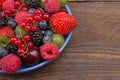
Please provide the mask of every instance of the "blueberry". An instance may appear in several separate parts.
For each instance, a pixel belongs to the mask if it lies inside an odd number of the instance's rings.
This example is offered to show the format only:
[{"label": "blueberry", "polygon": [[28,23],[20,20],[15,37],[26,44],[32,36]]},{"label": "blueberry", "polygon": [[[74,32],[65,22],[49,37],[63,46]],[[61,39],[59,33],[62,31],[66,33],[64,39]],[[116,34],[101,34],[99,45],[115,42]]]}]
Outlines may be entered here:
[{"label": "blueberry", "polygon": [[47,30],[44,34],[44,36],[52,36],[53,32],[51,30]]},{"label": "blueberry", "polygon": [[1,58],[7,55],[8,54],[8,50],[7,50],[4,48],[0,47],[0,58]]},{"label": "blueberry", "polygon": [[14,28],[16,27],[16,23],[14,19],[13,18],[9,18],[8,22],[7,23],[8,26],[10,26]]},{"label": "blueberry", "polygon": [[50,40],[50,36],[47,36],[43,37],[43,43],[49,42]]},{"label": "blueberry", "polygon": [[39,24],[39,28],[44,30],[47,29],[47,22],[44,20],[42,20]]},{"label": "blueberry", "polygon": [[35,10],[35,8],[31,8],[28,10],[30,11],[28,12],[33,14]]}]

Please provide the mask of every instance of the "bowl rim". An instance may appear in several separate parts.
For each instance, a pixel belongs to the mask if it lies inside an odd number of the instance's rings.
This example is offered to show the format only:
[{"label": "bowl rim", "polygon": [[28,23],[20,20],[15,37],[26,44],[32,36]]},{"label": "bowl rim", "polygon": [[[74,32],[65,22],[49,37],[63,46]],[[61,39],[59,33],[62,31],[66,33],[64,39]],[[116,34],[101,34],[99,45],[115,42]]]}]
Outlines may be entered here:
[{"label": "bowl rim", "polygon": [[[33,66],[26,68],[21,69],[23,68],[21,68],[15,72],[11,74],[16,74],[28,72],[38,69],[50,63],[51,62],[53,61],[50,61],[46,60],[46,61],[39,63]],[[60,53],[61,55],[61,53],[64,49],[68,43],[72,35],[72,30],[67,36],[67,37],[63,46],[59,49]],[[68,5],[65,5],[65,7],[69,14],[72,15],[71,11]],[[0,73],[4,73],[1,69],[0,72]]]}]

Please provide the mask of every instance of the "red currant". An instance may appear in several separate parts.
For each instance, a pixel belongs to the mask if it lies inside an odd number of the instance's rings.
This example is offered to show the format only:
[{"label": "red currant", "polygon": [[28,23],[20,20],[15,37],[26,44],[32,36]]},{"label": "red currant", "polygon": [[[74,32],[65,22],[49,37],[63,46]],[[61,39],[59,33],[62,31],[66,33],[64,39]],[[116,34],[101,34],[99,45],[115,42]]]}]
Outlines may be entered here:
[{"label": "red currant", "polygon": [[27,23],[22,23],[21,26],[21,28],[25,28],[26,24]]},{"label": "red currant", "polygon": [[22,7],[26,7],[26,3],[24,1],[22,4]]},{"label": "red currant", "polygon": [[20,46],[18,47],[22,48],[25,48],[25,45],[23,44]]},{"label": "red currant", "polygon": [[25,51],[25,49],[23,48],[19,48],[18,51],[19,56],[20,55],[24,55]]},{"label": "red currant", "polygon": [[14,37],[12,38],[11,39],[11,43],[15,44],[15,43],[17,39],[18,38]]},{"label": "red currant", "polygon": [[36,31],[37,30],[37,26],[32,26],[32,31]]},{"label": "red currant", "polygon": [[20,47],[22,45],[22,41],[19,39],[15,41],[16,46]]},{"label": "red currant", "polygon": [[35,14],[34,19],[36,22],[40,22],[41,21],[41,17],[37,15],[36,16]]},{"label": "red currant", "polygon": [[32,23],[33,21],[33,19],[30,15],[27,19],[27,23]]},{"label": "red currant", "polygon": [[40,9],[36,9],[34,13],[34,14],[39,16],[42,17],[42,11]]},{"label": "red currant", "polygon": [[31,26],[27,25],[26,27],[25,25],[25,29],[28,31],[31,31]]},{"label": "red currant", "polygon": [[18,9],[21,4],[21,2],[20,1],[16,1],[15,4],[16,9]]},{"label": "red currant", "polygon": [[27,34],[22,38],[26,41],[29,41],[30,40],[30,36],[31,35]]},{"label": "red currant", "polygon": [[44,13],[43,15],[43,19],[47,21],[51,20],[50,19],[50,14],[48,13]]},{"label": "red currant", "polygon": [[33,47],[33,42],[28,42],[27,44],[29,48]]},{"label": "red currant", "polygon": [[11,15],[11,11],[9,10],[5,10],[5,14],[6,16],[10,16]]},{"label": "red currant", "polygon": [[23,11],[28,11],[28,8],[27,7],[23,7],[22,10]]}]

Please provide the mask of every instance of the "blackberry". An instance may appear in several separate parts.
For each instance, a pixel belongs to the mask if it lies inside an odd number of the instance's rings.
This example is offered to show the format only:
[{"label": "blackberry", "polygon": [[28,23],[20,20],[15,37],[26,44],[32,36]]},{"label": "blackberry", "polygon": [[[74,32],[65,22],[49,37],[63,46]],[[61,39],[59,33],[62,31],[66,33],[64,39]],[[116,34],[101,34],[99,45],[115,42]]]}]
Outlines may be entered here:
[{"label": "blackberry", "polygon": [[26,3],[29,9],[31,8],[35,8],[36,9],[40,7],[40,4],[41,0],[27,0]]},{"label": "blackberry", "polygon": [[13,53],[17,54],[18,52],[18,47],[17,46],[13,44],[9,44],[7,47],[8,53]]},{"label": "blackberry", "polygon": [[33,31],[30,32],[31,40],[35,46],[36,46],[40,47],[43,43],[42,39],[43,41],[43,37],[42,32],[39,28],[39,30],[33,32]]},{"label": "blackberry", "polygon": [[2,27],[7,25],[7,21],[8,21],[6,17],[7,16],[2,16],[4,17],[0,18],[0,28],[2,28]]}]

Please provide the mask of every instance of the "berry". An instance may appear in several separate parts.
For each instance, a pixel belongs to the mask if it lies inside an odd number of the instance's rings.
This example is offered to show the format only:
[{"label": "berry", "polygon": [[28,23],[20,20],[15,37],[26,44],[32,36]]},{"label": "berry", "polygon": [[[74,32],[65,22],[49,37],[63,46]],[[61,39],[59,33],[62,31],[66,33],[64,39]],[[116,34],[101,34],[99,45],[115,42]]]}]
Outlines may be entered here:
[{"label": "berry", "polygon": [[42,31],[40,30],[36,30],[38,31],[32,31],[30,32],[31,40],[35,46],[39,46],[38,47],[42,45],[43,44],[42,40],[43,38]]},{"label": "berry", "polygon": [[51,30],[47,30],[44,34],[44,36],[50,36],[51,37],[53,33]]},{"label": "berry", "polygon": [[21,61],[18,56],[17,56],[13,54],[10,54],[6,56],[1,59],[0,64],[1,69],[6,73],[10,73],[8,74],[16,72],[21,66]]},{"label": "berry", "polygon": [[17,37],[12,37],[11,39],[11,43],[14,44],[15,44],[15,43],[17,39]]},{"label": "berry", "polygon": [[25,25],[25,28],[28,32],[31,31],[31,26],[27,25],[26,27]]},{"label": "berry", "polygon": [[28,10],[30,11],[28,12],[33,14],[35,10],[35,8],[31,8]]},{"label": "berry", "polygon": [[64,42],[64,37],[62,35],[58,34],[54,34],[53,36],[52,34],[51,41],[52,42],[58,46],[60,48],[63,46]]},{"label": "berry", "polygon": [[43,43],[50,42],[50,38],[52,37],[49,36],[44,36],[43,39]]},{"label": "berry", "polygon": [[47,29],[47,22],[45,20],[41,20],[39,24],[39,28],[44,30]]},{"label": "berry", "polygon": [[15,17],[15,19],[16,23],[20,24],[26,21],[28,16],[28,12],[26,11],[21,11],[17,13]]},{"label": "berry", "polygon": [[50,19],[50,14],[48,13],[44,13],[43,15],[43,19],[47,21],[51,20]]},{"label": "berry", "polygon": [[6,1],[2,4],[2,8],[4,11],[7,10],[13,11],[15,9],[15,5],[13,4],[15,4],[14,0],[4,0]]},{"label": "berry", "polygon": [[26,28],[25,27],[27,24],[26,23],[22,23],[20,27],[22,28]]},{"label": "berry", "polygon": [[63,12],[59,12],[55,14],[54,14],[51,19],[50,24],[51,22],[52,27],[56,33],[61,34],[65,36],[66,35],[71,31],[77,26],[77,21],[75,17],[69,14]]},{"label": "berry", "polygon": [[63,12],[67,13],[69,12],[65,9],[61,9],[57,12]]},{"label": "berry", "polygon": [[10,10],[5,10],[5,14],[6,16],[10,16],[12,14]]},{"label": "berry", "polygon": [[1,30],[0,28],[0,35],[4,36],[4,35],[10,38],[14,37],[14,32],[12,28],[8,26],[5,27],[4,26]]},{"label": "berry", "polygon": [[37,15],[36,16],[35,14],[34,19],[36,22],[40,22],[41,21],[41,17]]},{"label": "berry", "polygon": [[42,17],[42,11],[40,9],[36,9],[34,13],[34,14],[39,16]]},{"label": "berry", "polygon": [[19,48],[18,51],[18,55],[23,56],[25,53],[25,49],[23,48]]},{"label": "berry", "polygon": [[2,16],[4,17],[0,18],[0,28],[1,28],[7,25],[8,18],[7,20],[6,16]]},{"label": "berry", "polygon": [[37,31],[37,26],[32,26],[32,31]]},{"label": "berry", "polygon": [[33,42],[27,42],[27,44],[29,48],[33,47],[34,43],[33,45]]},{"label": "berry", "polygon": [[0,47],[0,58],[2,58],[6,56],[7,54],[8,56],[8,50],[4,49],[6,48]]},{"label": "berry", "polygon": [[27,19],[27,23],[32,23],[33,21],[33,19],[30,15]]},{"label": "berry", "polygon": [[42,0],[27,0],[26,3],[26,5],[30,8],[36,8],[36,9],[40,7],[40,1]]},{"label": "berry", "polygon": [[19,38],[17,41],[16,39],[15,45],[19,47],[20,46],[22,45],[22,42]]},{"label": "berry", "polygon": [[41,46],[40,51],[40,53],[43,59],[48,60],[54,60],[58,58],[60,54],[59,49],[56,45],[50,42],[49,42],[45,43],[45,44]]},{"label": "berry", "polygon": [[65,7],[66,3],[67,5],[67,0],[58,0],[60,4],[60,7],[63,7],[61,8]]},{"label": "berry", "polygon": [[20,1],[15,1],[15,8],[18,9],[20,7],[21,3]]},{"label": "berry", "polygon": [[28,34],[24,35],[23,39],[26,41],[29,41],[30,40],[30,36],[31,35]]},{"label": "berry", "polygon": [[60,10],[60,5],[58,1],[59,0],[46,0],[45,3],[45,7],[44,8],[47,12],[51,13],[55,13]]},{"label": "berry", "polygon": [[15,29],[17,24],[16,23],[14,19],[12,18],[10,18],[7,23],[7,25]]},{"label": "berry", "polygon": [[18,47],[17,46],[13,44],[9,44],[6,49],[8,50],[8,53],[12,53],[17,54],[18,52]]},{"label": "berry", "polygon": [[2,3],[6,0],[0,0],[0,4],[4,4]]},{"label": "berry", "polygon": [[35,65],[35,64],[39,63],[39,62],[41,58],[40,54],[39,53],[39,48],[37,47],[32,47],[24,57],[24,59],[25,63],[29,66]]}]

